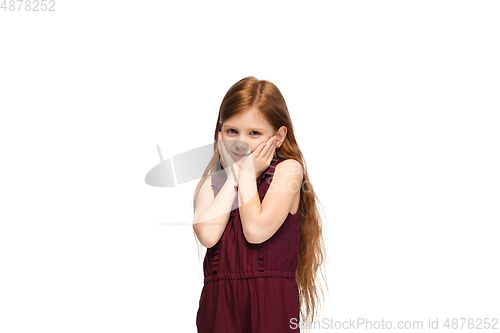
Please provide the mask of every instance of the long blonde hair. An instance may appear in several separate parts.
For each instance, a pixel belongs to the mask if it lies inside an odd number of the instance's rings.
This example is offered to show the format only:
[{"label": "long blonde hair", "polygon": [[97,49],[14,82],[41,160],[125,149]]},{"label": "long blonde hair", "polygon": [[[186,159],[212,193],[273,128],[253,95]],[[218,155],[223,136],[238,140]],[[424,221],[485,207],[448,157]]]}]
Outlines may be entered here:
[{"label": "long blonde hair", "polygon": [[[278,88],[272,83],[266,80],[259,80],[255,77],[249,76],[237,82],[228,90],[221,103],[219,114],[215,127],[214,138],[214,154],[196,188],[193,200],[193,210],[196,211],[196,199],[205,177],[216,173],[221,170],[219,158],[216,148],[218,132],[222,130],[220,123],[224,124],[226,120],[239,113],[247,110],[251,107],[256,107],[264,118],[277,130],[284,125],[288,129],[285,140],[276,152],[275,157],[283,159],[295,159],[303,166],[304,175],[300,199],[300,236],[298,265],[296,271],[296,280],[299,288],[301,315],[304,321],[313,321],[318,311],[319,299],[317,290],[320,285],[316,283],[317,273],[323,263],[326,256],[325,244],[322,233],[322,222],[318,204],[320,204],[311,184],[304,159],[295,139],[293,125],[284,99]],[[200,245],[195,233],[195,239],[198,244],[198,253],[200,257]],[[327,288],[326,279],[322,273]]]}]

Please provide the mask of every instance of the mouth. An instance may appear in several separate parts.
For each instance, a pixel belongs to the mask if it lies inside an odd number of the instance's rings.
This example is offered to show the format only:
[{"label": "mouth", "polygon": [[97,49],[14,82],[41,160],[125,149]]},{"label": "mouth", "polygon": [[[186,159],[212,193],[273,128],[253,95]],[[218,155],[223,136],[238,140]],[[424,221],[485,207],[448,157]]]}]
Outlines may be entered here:
[{"label": "mouth", "polygon": [[238,154],[233,152],[233,156],[234,155],[239,158],[242,158],[251,154]]}]

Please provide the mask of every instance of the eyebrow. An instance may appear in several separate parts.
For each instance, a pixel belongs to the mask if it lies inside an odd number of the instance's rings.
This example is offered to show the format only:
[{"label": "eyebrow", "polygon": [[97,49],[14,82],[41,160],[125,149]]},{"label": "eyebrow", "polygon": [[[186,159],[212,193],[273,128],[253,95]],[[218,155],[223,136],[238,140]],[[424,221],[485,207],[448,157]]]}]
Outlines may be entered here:
[{"label": "eyebrow", "polygon": [[[225,124],[225,127],[230,128],[237,128],[237,127],[230,124]],[[250,130],[254,130],[265,131],[264,129],[258,128],[249,128]]]}]

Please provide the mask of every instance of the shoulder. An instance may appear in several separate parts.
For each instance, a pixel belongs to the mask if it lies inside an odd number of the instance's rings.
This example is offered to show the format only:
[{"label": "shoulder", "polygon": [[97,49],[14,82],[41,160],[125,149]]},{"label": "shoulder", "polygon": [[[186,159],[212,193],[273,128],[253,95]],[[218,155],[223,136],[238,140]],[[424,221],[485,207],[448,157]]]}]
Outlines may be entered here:
[{"label": "shoulder", "polygon": [[294,159],[288,159],[278,162],[276,167],[275,174],[276,176],[281,177],[286,176],[284,177],[293,180],[301,180],[303,176],[304,171],[302,166],[300,162]]},{"label": "shoulder", "polygon": [[298,173],[303,173],[303,169],[301,163],[298,161],[294,159],[288,159],[279,161],[276,167],[277,169],[280,168],[283,170],[294,170]]}]

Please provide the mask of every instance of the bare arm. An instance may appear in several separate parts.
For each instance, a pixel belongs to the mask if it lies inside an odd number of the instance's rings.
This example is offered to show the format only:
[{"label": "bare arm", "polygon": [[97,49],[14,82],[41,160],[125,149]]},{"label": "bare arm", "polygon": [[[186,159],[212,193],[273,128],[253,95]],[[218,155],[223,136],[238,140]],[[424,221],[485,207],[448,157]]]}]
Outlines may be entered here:
[{"label": "bare arm", "polygon": [[223,186],[215,198],[213,190],[211,187],[211,176],[207,177],[200,189],[196,202],[196,208],[193,220],[193,228],[200,243],[207,248],[213,247],[218,241],[222,235],[226,227],[230,214],[233,202],[238,194],[234,187],[237,184],[232,175],[228,175],[227,179]]},{"label": "bare arm", "polygon": [[287,217],[297,193],[301,189],[303,177],[303,170],[301,164],[297,161],[290,159],[277,165],[273,177],[266,194],[261,204],[257,189],[255,175],[251,173],[242,173],[240,177],[239,196],[243,203],[239,210],[244,235],[248,242],[254,244],[259,244],[267,240],[275,234]]}]

